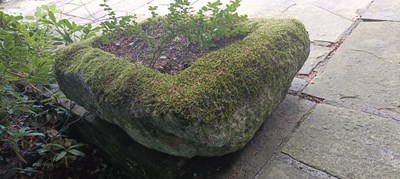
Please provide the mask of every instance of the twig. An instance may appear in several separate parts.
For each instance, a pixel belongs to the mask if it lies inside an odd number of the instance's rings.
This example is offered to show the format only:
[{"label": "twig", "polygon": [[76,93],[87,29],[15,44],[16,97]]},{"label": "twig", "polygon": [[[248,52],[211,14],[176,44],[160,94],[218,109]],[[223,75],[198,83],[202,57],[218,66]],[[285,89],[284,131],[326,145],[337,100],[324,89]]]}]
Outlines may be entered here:
[{"label": "twig", "polygon": [[20,155],[22,154],[19,154],[19,153],[12,145],[11,148],[15,153],[18,159],[25,163],[29,163]]},{"label": "twig", "polygon": [[17,77],[21,78],[25,78],[27,77],[21,74],[9,71],[6,71],[9,73]]},{"label": "twig", "polygon": [[88,113],[87,111],[84,115],[73,121],[62,127],[54,137],[56,137],[63,132],[69,128],[69,126],[70,126],[75,123],[84,118]]}]

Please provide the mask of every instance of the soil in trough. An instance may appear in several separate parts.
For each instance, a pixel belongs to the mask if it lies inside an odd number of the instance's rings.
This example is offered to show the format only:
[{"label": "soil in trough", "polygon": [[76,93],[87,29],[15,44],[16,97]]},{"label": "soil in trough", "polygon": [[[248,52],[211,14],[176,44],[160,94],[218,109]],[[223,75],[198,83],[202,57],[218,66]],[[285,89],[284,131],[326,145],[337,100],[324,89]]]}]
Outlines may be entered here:
[{"label": "soil in trough", "polygon": [[[159,58],[152,65],[152,51],[154,51],[149,44],[139,38],[135,35],[130,36],[120,36],[117,38],[112,38],[112,42],[107,44],[98,43],[94,46],[96,47],[132,62],[141,63],[147,66],[154,68],[163,73],[170,74],[175,74],[189,67],[195,60],[204,55],[211,52],[222,48],[240,39],[244,38],[244,35],[239,35],[228,37],[218,38],[214,40],[215,47],[209,48],[202,48],[196,44],[190,43],[187,39],[180,37],[175,38],[165,49],[161,54]],[[162,33],[162,27],[156,32],[158,33]]]}]

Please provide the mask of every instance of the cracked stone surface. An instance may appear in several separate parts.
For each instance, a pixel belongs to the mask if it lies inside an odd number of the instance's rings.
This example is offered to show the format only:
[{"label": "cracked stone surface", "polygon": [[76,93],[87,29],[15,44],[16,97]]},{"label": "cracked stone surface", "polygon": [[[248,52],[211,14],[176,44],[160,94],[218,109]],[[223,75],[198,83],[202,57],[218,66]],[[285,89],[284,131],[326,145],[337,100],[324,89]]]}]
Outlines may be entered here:
[{"label": "cracked stone surface", "polygon": [[290,91],[297,92],[301,92],[308,83],[307,80],[298,78],[294,78],[289,89]]},{"label": "cracked stone surface", "polygon": [[331,1],[323,0],[305,0],[307,1],[319,8],[326,10],[341,17],[345,18],[349,20],[356,20],[356,19],[360,14],[358,13],[365,11],[368,6],[373,0],[329,0]]},{"label": "cracked stone surface", "polygon": [[371,6],[364,14],[363,12],[362,18],[368,20],[379,20],[396,21],[400,21],[400,2],[397,0],[375,0],[371,5]]},{"label": "cracked stone surface", "polygon": [[254,178],[257,179],[266,179],[270,178],[283,179],[289,179],[298,178],[309,179],[313,178],[313,177],[292,166],[291,165],[284,162],[285,161],[278,160],[274,160],[270,161],[266,167],[262,169],[262,171]]},{"label": "cracked stone surface", "polygon": [[283,152],[298,160],[316,168],[327,172],[340,178],[398,178],[400,175],[400,123],[397,121],[347,109],[320,104],[316,108],[295,133],[283,149]]},{"label": "cracked stone surface", "polygon": [[287,95],[285,99],[271,116],[271,118],[266,121],[249,144],[241,151],[237,154],[237,158],[232,165],[231,169],[219,178],[229,178],[229,176],[236,178],[253,178],[257,173],[272,156],[274,152],[285,138],[288,136],[299,121],[312,107],[314,103],[307,101],[291,95]]},{"label": "cracked stone surface", "polygon": [[338,179],[324,172],[317,170],[295,160],[288,156],[284,154],[276,154],[260,171],[255,177],[255,179],[292,179],[296,178],[311,179]]},{"label": "cracked stone surface", "polygon": [[336,42],[340,36],[344,31],[350,27],[353,22],[349,20],[334,14],[328,11],[315,6],[309,3],[294,3],[294,5],[286,10],[280,17],[292,17],[300,19],[305,25],[310,35],[310,40],[319,40],[323,41]]},{"label": "cracked stone surface", "polygon": [[328,54],[332,49],[330,47],[326,47],[315,45],[311,45],[310,48],[310,54],[307,60],[301,69],[298,73],[299,74],[307,75],[311,73],[312,71],[319,63],[325,59]]},{"label": "cracked stone surface", "polygon": [[324,72],[314,79],[314,83],[307,86],[303,92],[314,96],[336,100],[345,100],[356,103],[367,104],[380,109],[385,109],[400,112],[400,98],[398,98],[400,91],[400,23],[388,22],[361,22],[329,61]]}]

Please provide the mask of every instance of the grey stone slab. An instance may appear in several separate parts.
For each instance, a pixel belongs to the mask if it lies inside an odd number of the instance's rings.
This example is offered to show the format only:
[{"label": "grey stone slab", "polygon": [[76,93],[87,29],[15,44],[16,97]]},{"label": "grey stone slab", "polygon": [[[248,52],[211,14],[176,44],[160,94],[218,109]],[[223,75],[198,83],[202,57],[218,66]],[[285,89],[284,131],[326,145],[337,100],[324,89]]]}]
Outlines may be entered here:
[{"label": "grey stone slab", "polygon": [[317,65],[322,61],[325,59],[328,54],[332,49],[330,47],[326,47],[314,45],[311,45],[310,48],[310,54],[307,60],[301,69],[298,73],[298,74],[309,75],[316,66]]},{"label": "grey stone slab", "polygon": [[285,99],[271,116],[262,126],[248,145],[237,154],[237,159],[233,160],[232,167],[226,172],[215,177],[222,178],[253,178],[257,173],[272,156],[274,152],[285,138],[289,135],[298,122],[312,107],[314,103],[307,101],[291,95],[287,95],[286,99]]},{"label": "grey stone slab", "polygon": [[254,178],[257,179],[290,179],[299,178],[308,179],[315,178],[300,170],[291,165],[288,164],[283,161],[279,160],[273,160],[268,163],[266,167],[262,169],[260,173]]},{"label": "grey stone slab", "polygon": [[29,15],[33,15],[33,14],[37,7],[48,4],[48,2],[43,0],[34,1],[32,0],[24,0],[22,1],[8,1],[10,2],[0,4],[0,6],[5,8],[4,11],[5,12],[9,14],[26,16]]},{"label": "grey stone slab", "polygon": [[307,0],[307,1],[320,8],[342,17],[353,21],[358,18],[360,14],[359,13],[366,10],[368,6],[373,0],[321,0]]},{"label": "grey stone slab", "polygon": [[316,77],[313,84],[308,85],[303,92],[314,96],[336,100],[344,100],[352,103],[365,104],[380,109],[385,109],[400,112],[400,42],[400,23],[388,22],[362,22],[357,27],[337,51],[329,61],[324,72]]},{"label": "grey stone slab", "polygon": [[383,20],[396,21],[400,21],[400,10],[399,12],[400,6],[400,2],[397,0],[375,0],[371,5],[370,7],[362,16],[363,19],[374,20]]},{"label": "grey stone slab", "polygon": [[81,7],[81,5],[74,4],[70,4],[68,3],[66,4],[62,4],[64,5],[57,6],[57,8],[60,12],[61,13],[68,13],[72,11]]},{"label": "grey stone slab", "polygon": [[303,3],[297,2],[289,6],[285,9],[280,9],[281,15],[278,17],[293,17],[301,20],[305,25],[309,33],[311,40],[319,40],[323,41],[336,42],[343,33],[352,25],[353,21],[347,19],[337,15],[333,13],[318,7],[310,3]]},{"label": "grey stone slab", "polygon": [[[79,4],[80,7],[71,11],[65,14],[70,16],[85,19],[89,19],[95,22],[99,19],[103,17],[108,13],[101,8],[100,4],[104,3],[103,0],[83,0],[80,2],[77,0],[78,1],[73,4]],[[112,5],[113,2],[107,2],[108,5]]]},{"label": "grey stone slab", "polygon": [[300,162],[295,160],[289,156],[282,153],[276,153],[272,158],[260,171],[255,177],[255,179],[296,179],[300,178],[309,179],[337,179],[337,177],[332,176],[325,172],[316,169],[306,165]]},{"label": "grey stone slab", "polygon": [[298,78],[294,78],[291,84],[291,87],[289,89],[290,91],[297,92],[301,92],[308,83],[307,80]]},{"label": "grey stone slab", "polygon": [[292,136],[288,143],[283,147],[283,152],[308,165],[327,172],[340,178],[398,178],[400,175],[400,123],[397,121],[364,113],[347,109],[320,104],[316,108],[309,117]]}]

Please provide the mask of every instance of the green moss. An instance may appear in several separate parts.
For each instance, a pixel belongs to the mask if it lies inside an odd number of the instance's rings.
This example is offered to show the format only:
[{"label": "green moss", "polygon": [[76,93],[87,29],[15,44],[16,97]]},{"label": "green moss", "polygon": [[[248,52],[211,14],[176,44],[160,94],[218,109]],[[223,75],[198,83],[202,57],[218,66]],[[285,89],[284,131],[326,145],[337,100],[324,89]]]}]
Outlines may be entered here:
[{"label": "green moss", "polygon": [[[253,32],[243,39],[225,48],[209,54],[197,60],[188,68],[176,75],[167,75],[139,64],[128,62],[102,50],[90,47],[93,40],[69,46],[58,53],[56,72],[66,71],[73,75],[80,75],[84,77],[85,81],[99,99],[98,103],[105,102],[115,105],[129,105],[133,98],[138,104],[134,110],[142,111],[141,107],[155,109],[162,114],[176,114],[189,121],[195,121],[200,120],[204,122],[219,120],[224,120],[233,114],[238,107],[261,94],[263,89],[279,84],[277,74],[285,75],[291,69],[286,69],[289,65],[284,65],[289,63],[288,59],[306,59],[308,54],[301,57],[292,56],[310,46],[307,33],[300,22],[292,20],[267,20],[248,23]],[[300,38],[296,43],[287,43],[290,38]]]}]

